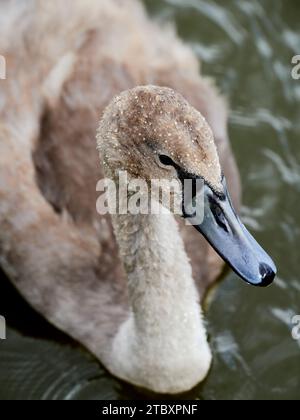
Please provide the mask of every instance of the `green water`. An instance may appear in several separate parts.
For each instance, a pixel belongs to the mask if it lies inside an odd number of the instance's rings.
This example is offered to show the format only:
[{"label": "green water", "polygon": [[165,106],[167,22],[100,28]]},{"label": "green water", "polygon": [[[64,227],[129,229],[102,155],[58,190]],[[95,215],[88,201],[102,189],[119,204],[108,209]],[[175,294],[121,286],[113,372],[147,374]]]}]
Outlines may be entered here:
[{"label": "green water", "polygon": [[[216,292],[206,315],[211,344],[214,354],[214,365],[206,382],[181,398],[206,399],[300,399],[300,341],[293,340],[291,335],[293,315],[300,314],[300,282],[298,273],[300,221],[299,202],[300,180],[300,81],[291,78],[291,57],[300,53],[300,3],[296,0],[266,0],[262,1],[236,0],[217,1],[203,0],[146,0],[151,14],[160,19],[174,21],[182,38],[192,45],[196,53],[203,62],[203,72],[215,77],[220,88],[229,100],[231,107],[230,136],[241,173],[244,193],[242,214],[244,221],[276,261],[280,273],[273,287],[263,290],[249,287],[238,279],[234,273],[228,273]],[[10,339],[0,343],[0,398],[51,399],[136,399],[144,397],[133,388],[114,379],[86,352],[33,313],[6,282],[2,282],[0,293],[2,304],[1,310],[8,320],[19,318],[14,322],[10,321],[8,335]]]}]

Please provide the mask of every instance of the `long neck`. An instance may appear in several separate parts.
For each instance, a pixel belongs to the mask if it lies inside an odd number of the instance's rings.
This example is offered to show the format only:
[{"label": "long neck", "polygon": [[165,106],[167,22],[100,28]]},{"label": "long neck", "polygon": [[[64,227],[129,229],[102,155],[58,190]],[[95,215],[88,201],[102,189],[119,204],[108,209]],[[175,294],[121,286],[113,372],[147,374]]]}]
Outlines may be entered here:
[{"label": "long neck", "polygon": [[199,323],[200,315],[199,298],[192,277],[192,272],[175,219],[170,213],[160,215],[120,215],[114,216],[114,227],[122,258],[127,275],[130,304],[136,327],[141,335],[163,333],[167,334],[171,327],[173,339],[177,332],[175,326],[181,326],[185,324],[192,325]]},{"label": "long neck", "polygon": [[160,392],[176,393],[193,387],[206,376],[211,362],[211,355],[202,318],[198,294],[192,278],[191,269],[175,219],[170,213],[163,215],[114,215],[113,222],[116,236],[120,249],[120,253],[127,273],[128,287],[131,310],[128,319],[120,328],[114,340],[111,355],[110,370],[116,375],[135,384]]}]

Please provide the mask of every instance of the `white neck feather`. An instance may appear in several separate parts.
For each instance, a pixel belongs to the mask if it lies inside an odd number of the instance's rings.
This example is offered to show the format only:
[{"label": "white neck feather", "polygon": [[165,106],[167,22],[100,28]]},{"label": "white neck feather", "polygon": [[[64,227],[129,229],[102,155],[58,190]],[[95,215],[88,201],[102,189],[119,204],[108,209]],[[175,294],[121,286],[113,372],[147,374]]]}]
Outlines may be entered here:
[{"label": "white neck feather", "polygon": [[131,309],[129,317],[121,326],[113,342],[110,369],[115,375],[142,387],[149,388],[160,393],[176,393],[188,390],[204,379],[209,369],[211,361],[211,354],[207,343],[206,332],[203,324],[199,298],[192,276],[192,272],[176,222],[172,213],[162,215],[114,215],[113,222],[116,236],[120,249],[120,254],[127,272],[129,295]]}]

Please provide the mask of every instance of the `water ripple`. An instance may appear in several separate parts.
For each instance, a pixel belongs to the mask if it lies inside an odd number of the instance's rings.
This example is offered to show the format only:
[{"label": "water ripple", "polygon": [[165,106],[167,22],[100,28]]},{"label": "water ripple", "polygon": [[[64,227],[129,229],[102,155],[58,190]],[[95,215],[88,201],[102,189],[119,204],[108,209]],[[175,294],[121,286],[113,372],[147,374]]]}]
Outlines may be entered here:
[{"label": "water ripple", "polygon": [[166,0],[166,3],[177,7],[185,10],[189,9],[193,9],[204,16],[209,19],[225,32],[227,35],[235,44],[240,45],[242,44],[245,38],[246,34],[242,26],[238,23],[236,21],[231,13],[224,8],[211,1],[197,0],[186,0],[183,2],[180,0]]}]

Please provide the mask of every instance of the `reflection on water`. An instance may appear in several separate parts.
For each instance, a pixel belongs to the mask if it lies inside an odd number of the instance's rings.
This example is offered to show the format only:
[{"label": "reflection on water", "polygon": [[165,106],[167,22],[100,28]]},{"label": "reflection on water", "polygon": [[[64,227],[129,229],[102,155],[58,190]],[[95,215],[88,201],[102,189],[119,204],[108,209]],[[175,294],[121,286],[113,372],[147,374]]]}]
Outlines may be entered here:
[{"label": "reflection on water", "polygon": [[[300,221],[299,203],[300,175],[300,118],[300,82],[291,78],[291,57],[300,53],[299,1],[264,0],[260,1],[236,0],[221,1],[199,0],[146,0],[149,11],[159,19],[175,21],[180,34],[192,47],[203,64],[203,72],[215,77],[223,93],[228,97],[232,110],[230,120],[230,135],[241,172],[244,189],[244,204],[242,212],[245,221],[275,260],[279,269],[279,275],[274,286],[266,290],[251,288],[236,279],[236,275],[230,272],[218,289],[207,315],[211,344],[214,351],[214,365],[206,382],[183,398],[218,399],[300,398],[300,344],[291,339],[292,317],[300,312],[300,282],[298,273]],[[18,330],[24,331],[24,325],[12,325],[9,332],[10,339],[1,344],[0,377],[6,376],[0,390],[0,398],[86,399],[113,398],[142,398],[133,388],[119,382],[106,373],[87,353],[49,327],[25,308],[23,314],[35,323],[40,323],[38,331],[43,331],[43,336],[25,339]],[[15,298],[11,288],[3,291]],[[25,335],[32,336],[32,331],[26,331]]]}]

